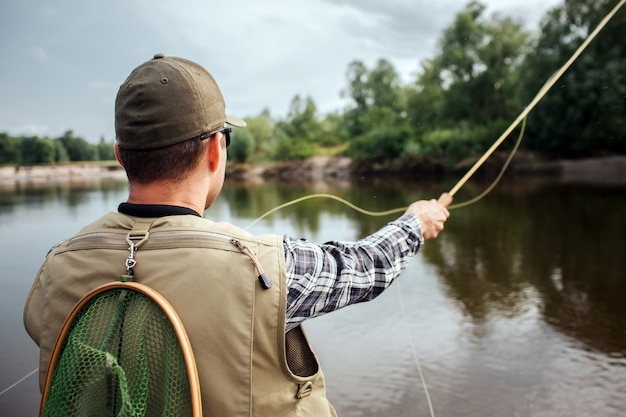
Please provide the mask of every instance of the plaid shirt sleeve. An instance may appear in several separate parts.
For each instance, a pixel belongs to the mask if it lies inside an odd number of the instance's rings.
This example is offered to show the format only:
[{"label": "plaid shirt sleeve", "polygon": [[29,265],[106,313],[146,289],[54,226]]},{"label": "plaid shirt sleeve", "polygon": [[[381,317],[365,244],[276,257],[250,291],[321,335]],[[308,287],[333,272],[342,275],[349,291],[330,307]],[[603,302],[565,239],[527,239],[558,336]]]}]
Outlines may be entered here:
[{"label": "plaid shirt sleeve", "polygon": [[316,245],[303,239],[294,239],[287,237],[283,238],[287,275],[287,308],[286,331],[295,327],[308,318],[313,318],[349,305],[374,299],[405,269],[410,259],[424,243],[418,218],[411,214],[405,214],[398,219],[389,223],[378,231],[363,239],[355,242],[344,242],[334,241]]}]

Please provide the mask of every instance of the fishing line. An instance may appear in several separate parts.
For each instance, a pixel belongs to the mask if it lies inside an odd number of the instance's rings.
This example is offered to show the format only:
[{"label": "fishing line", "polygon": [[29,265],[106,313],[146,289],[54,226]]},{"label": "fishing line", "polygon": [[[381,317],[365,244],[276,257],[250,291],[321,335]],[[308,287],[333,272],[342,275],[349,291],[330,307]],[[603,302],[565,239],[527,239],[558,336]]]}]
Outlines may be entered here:
[{"label": "fishing line", "polygon": [[[502,177],[520,144],[524,133],[527,116],[577,59],[598,34],[624,4],[626,0],[620,0],[616,6],[604,17],[598,25],[587,37],[572,55],[544,84],[529,104],[492,145],[467,172],[448,193],[453,197],[475,173],[523,120],[524,123],[518,141],[497,178],[481,195],[467,202],[455,205],[450,205],[447,209],[452,209],[462,207],[478,201],[491,191]],[[403,211],[406,208],[400,208],[379,212],[371,212],[356,206],[342,198],[329,194],[311,194],[280,205],[263,214],[245,228],[248,229],[262,219],[277,211],[305,200],[316,198],[329,198],[337,200],[359,212],[372,216],[383,216]]]},{"label": "fishing line", "polygon": [[[527,116],[583,52],[591,42],[624,4],[626,0],[621,0],[602,20],[594,30],[577,49],[564,65],[555,72],[544,84],[530,103],[473,166],[467,172],[448,193],[452,198],[456,194],[494,152],[523,120],[523,124],[517,142],[496,179],[485,191],[475,198],[460,204],[450,205],[448,209],[464,207],[474,203],[485,197],[496,185],[500,180],[518,149],[523,137],[526,125]],[[316,198],[330,198],[339,201],[357,211],[370,216],[382,216],[407,210],[404,207],[381,212],[371,212],[356,206],[346,200],[330,194],[311,194],[280,205],[258,217],[246,229],[254,225],[260,220],[277,211],[305,200]],[[434,411],[428,389],[410,332],[402,295],[398,285],[398,294],[411,349],[427,400],[431,417],[435,417]]]},{"label": "fishing line", "polygon": [[[626,0],[620,0],[618,4],[606,15],[594,30],[579,47],[565,64],[549,78],[530,103],[494,143],[457,183],[448,193],[453,197],[465,184],[491,155],[521,122],[524,122],[518,141],[497,178],[482,194],[475,198],[466,202],[449,206],[448,209],[453,209],[463,207],[478,201],[490,192],[500,180],[516,151],[522,139],[527,117],[530,112],[547,93],[581,54],[624,4]],[[384,216],[404,211],[407,208],[400,208],[384,211],[374,212],[363,209],[341,198],[331,194],[311,194],[277,206],[260,216],[245,228],[248,229],[262,219],[279,210],[306,200],[316,198],[327,198],[334,199],[348,206],[357,211],[370,216]],[[430,407],[431,417],[435,417],[427,388],[411,337],[410,339],[411,347],[422,381]],[[16,382],[0,392],[0,396],[4,394],[34,374],[38,367]],[[400,300],[403,306],[402,296],[399,292]]]},{"label": "fishing line", "polygon": [[14,383],[0,392],[0,396],[4,394],[25,380],[34,374],[38,371],[38,368],[35,368],[35,369]]},{"label": "fishing line", "polygon": [[479,201],[492,191],[502,178],[513,158],[518,150],[523,138],[526,126],[526,120],[528,119],[524,118],[520,132],[517,140],[513,148],[502,167],[499,173],[495,179],[482,193],[475,197],[467,201],[460,203],[451,205],[447,208],[450,210],[468,206]]},{"label": "fishing line", "polygon": [[517,126],[520,122],[526,118],[530,112],[547,93],[581,54],[586,49],[589,44],[606,25],[610,20],[624,4],[626,0],[621,0],[602,20],[590,35],[584,41],[564,65],[549,78],[526,108],[521,113],[517,118],[474,165],[448,193],[453,197],[456,193],[499,146]]},{"label": "fishing line", "polygon": [[431,417],[435,417],[434,409],[425,378],[422,369],[420,362],[417,355],[417,351],[414,344],[411,331],[410,331],[408,318],[404,304],[402,293],[400,287],[400,280],[396,281],[396,286],[400,303],[401,310],[409,344],[416,367],[422,384],[429,409]]},{"label": "fishing line", "polygon": [[350,202],[342,198],[332,194],[322,193],[316,194],[309,194],[299,198],[289,201],[274,208],[266,212],[257,218],[247,226],[245,228],[246,230],[250,228],[258,222],[273,213],[282,209],[309,199],[322,198],[332,199],[336,200],[358,212],[370,216],[384,216],[404,211],[407,208],[399,208],[383,211],[376,212],[367,210],[357,206]]},{"label": "fishing line", "polygon": [[[331,199],[335,200],[345,205],[358,212],[369,216],[376,217],[386,216],[399,213],[406,211],[407,207],[401,207],[384,211],[370,211],[356,205],[338,196],[327,193],[316,193],[306,195],[289,201],[279,205],[267,211],[246,226],[245,230],[249,229],[261,220],[280,210],[307,200],[320,198]],[[503,176],[519,147],[523,139],[526,123],[526,119],[524,119],[517,141],[495,180],[478,196],[468,201],[448,206],[448,210],[464,207],[474,203],[485,197],[499,182]]]},{"label": "fishing line", "polygon": [[[467,202],[455,205],[449,205],[448,210],[466,206],[479,200],[491,191],[500,180],[516,152],[523,137],[527,116],[570,67],[598,34],[624,4],[626,0],[621,1],[607,14],[566,62],[563,66],[558,69],[544,84],[529,104],[492,145],[467,172],[448,193],[453,197],[475,173],[522,121],[524,122],[517,143],[495,181],[479,196]],[[263,214],[245,228],[248,229],[262,219],[277,211],[305,200],[316,198],[329,198],[337,200],[359,212],[372,216],[383,216],[403,211],[406,208],[400,208],[379,212],[371,212],[356,206],[342,198],[329,194],[311,194],[280,205]]]}]

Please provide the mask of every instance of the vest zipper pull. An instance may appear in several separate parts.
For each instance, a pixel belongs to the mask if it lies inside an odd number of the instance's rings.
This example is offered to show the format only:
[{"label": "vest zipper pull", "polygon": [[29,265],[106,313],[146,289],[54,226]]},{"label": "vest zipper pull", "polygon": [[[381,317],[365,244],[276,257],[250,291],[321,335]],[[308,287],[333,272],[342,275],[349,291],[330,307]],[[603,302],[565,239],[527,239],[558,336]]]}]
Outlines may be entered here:
[{"label": "vest zipper pull", "polygon": [[273,283],[269,277],[264,271],[258,259],[252,251],[244,243],[237,239],[231,238],[231,243],[238,247],[241,252],[249,257],[252,261],[258,273],[258,279],[264,289],[266,290],[272,287]]}]

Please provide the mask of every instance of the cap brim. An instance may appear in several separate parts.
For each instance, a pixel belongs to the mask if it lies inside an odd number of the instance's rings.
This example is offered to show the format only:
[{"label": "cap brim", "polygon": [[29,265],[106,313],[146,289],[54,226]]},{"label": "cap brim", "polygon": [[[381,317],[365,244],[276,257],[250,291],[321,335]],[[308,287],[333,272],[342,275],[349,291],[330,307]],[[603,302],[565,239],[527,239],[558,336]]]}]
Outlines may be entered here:
[{"label": "cap brim", "polygon": [[247,126],[246,122],[236,117],[232,116],[226,115],[226,123],[233,126],[242,128]]}]

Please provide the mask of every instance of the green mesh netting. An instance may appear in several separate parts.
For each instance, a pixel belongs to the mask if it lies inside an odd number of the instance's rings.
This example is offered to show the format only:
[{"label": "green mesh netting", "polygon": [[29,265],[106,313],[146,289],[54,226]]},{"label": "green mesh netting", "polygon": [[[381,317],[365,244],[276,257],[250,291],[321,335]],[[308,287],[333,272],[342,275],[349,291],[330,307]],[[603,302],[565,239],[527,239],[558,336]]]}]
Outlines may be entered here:
[{"label": "green mesh netting", "polygon": [[56,366],[42,412],[43,416],[119,417],[152,416],[191,416],[190,390],[183,355],[176,335],[166,315],[157,304],[144,294],[131,290],[118,288],[109,290],[97,296],[83,307],[76,317],[65,341]]}]

